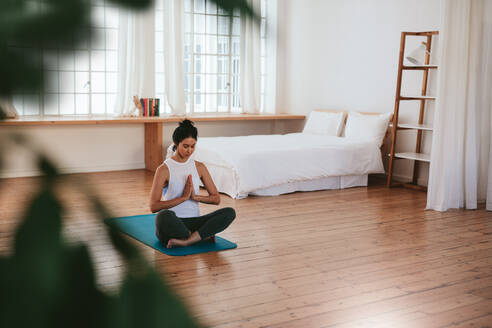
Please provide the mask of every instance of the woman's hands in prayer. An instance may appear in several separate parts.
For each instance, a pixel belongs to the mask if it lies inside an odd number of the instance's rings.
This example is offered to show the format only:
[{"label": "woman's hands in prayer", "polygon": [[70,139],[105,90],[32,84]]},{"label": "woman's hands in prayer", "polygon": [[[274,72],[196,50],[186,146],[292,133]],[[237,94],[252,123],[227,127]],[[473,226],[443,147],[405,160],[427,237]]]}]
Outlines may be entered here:
[{"label": "woman's hands in prayer", "polygon": [[187,179],[183,192],[182,197],[186,200],[191,199],[193,200],[198,201],[198,198],[194,191],[194,187],[191,175],[188,175]]}]

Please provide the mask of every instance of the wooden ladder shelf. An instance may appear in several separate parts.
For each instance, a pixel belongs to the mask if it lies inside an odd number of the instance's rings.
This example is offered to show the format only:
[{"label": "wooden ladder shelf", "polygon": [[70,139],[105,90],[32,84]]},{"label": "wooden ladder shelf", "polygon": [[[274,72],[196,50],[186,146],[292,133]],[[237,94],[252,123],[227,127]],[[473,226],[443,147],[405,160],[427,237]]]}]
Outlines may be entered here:
[{"label": "wooden ladder shelf", "polygon": [[[394,113],[391,127],[392,131],[391,146],[387,180],[387,187],[400,186],[426,191],[428,187],[417,185],[418,171],[418,163],[421,161],[426,162],[430,162],[430,155],[421,153],[423,131],[432,131],[432,127],[423,123],[424,119],[424,113],[426,101],[432,101],[436,98],[427,95],[427,88],[428,84],[429,70],[438,68],[438,65],[430,65],[430,54],[432,41],[432,37],[440,33],[437,31],[429,31],[425,32],[402,32],[401,36],[399,56],[398,72],[395,101]],[[422,65],[404,65],[406,38],[409,36],[425,37],[426,56]],[[421,91],[421,95],[401,95],[402,73],[405,70],[422,70],[423,74]],[[412,182],[408,183],[395,183],[393,179],[394,159],[405,159],[414,161]],[[414,124],[404,123],[399,123],[399,110],[401,101],[420,101],[420,109],[418,123]],[[405,130],[411,129],[416,130],[417,134],[415,152],[396,153],[397,131],[406,129]]]}]

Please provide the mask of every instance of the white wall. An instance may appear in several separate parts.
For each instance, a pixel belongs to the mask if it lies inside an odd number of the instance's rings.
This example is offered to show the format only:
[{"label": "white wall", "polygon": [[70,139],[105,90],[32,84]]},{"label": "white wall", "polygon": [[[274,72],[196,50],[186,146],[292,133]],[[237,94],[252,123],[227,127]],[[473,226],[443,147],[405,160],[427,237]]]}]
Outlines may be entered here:
[{"label": "white wall", "polygon": [[[439,27],[439,0],[278,0],[277,107],[278,112],[308,114],[312,109],[325,108],[383,112],[393,111],[400,35],[402,30],[433,30]],[[44,148],[57,161],[64,172],[83,172],[144,168],[143,125],[118,125],[1,127],[0,138],[7,131],[23,131]],[[198,122],[199,136],[223,136],[296,132],[302,130],[303,122],[297,121],[266,122],[262,121],[241,122]],[[7,155],[7,165],[3,171],[2,177],[27,176],[37,174],[28,154],[17,150]],[[401,136],[398,150],[410,150],[415,145],[411,133],[404,132]],[[417,107],[406,104],[401,109],[401,119],[408,121],[416,119]],[[411,86],[407,91],[419,92],[417,76],[405,75],[405,85]],[[411,167],[409,162],[398,162],[396,168],[396,173],[402,176],[409,176]],[[175,125],[164,124],[163,142],[166,147],[171,141],[171,134]],[[430,143],[425,139],[424,149],[428,150]],[[426,179],[427,167],[422,177]]]},{"label": "white wall", "polygon": [[[305,114],[316,108],[325,108],[375,112],[393,112],[401,31],[415,31],[438,30],[440,17],[440,0],[279,0],[278,5],[278,55],[277,108],[283,112]],[[406,92],[416,94],[420,92],[421,72],[405,73],[402,94]],[[400,110],[400,122],[418,121],[418,103],[404,103]],[[415,151],[415,132],[404,132],[399,134],[400,140],[397,151]],[[395,169],[395,174],[407,178],[411,173],[411,161],[398,160]],[[426,183],[428,164],[422,172],[421,183]],[[428,137],[424,141],[424,151],[430,151],[430,141]],[[430,105],[426,121],[432,121],[432,105]],[[431,74],[431,92],[435,87],[435,75]],[[412,48],[419,43],[413,38],[407,49]],[[433,49],[437,49],[437,44],[433,44]]]}]

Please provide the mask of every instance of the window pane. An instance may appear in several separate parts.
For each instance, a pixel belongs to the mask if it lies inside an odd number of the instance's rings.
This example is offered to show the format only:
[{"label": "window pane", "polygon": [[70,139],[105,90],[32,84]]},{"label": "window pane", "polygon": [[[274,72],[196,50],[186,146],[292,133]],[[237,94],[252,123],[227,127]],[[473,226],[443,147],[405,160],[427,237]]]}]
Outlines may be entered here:
[{"label": "window pane", "polygon": [[204,13],[205,11],[205,0],[194,0],[194,12],[200,13]]},{"label": "window pane", "polygon": [[60,96],[56,93],[47,93],[43,95],[44,99],[44,114],[47,115],[58,115],[59,97]]},{"label": "window pane", "polygon": [[232,92],[235,93],[239,93],[239,76],[235,75],[237,76],[233,76],[232,81]]},{"label": "window pane", "polygon": [[91,54],[91,67],[92,71],[104,71],[105,67],[105,52],[103,51],[92,51]]},{"label": "window pane", "polygon": [[118,71],[118,58],[117,51],[107,51],[106,54],[106,70],[112,72],[114,72]]},{"label": "window pane", "polygon": [[105,91],[105,73],[93,72],[91,74],[91,92],[102,93],[106,92]]},{"label": "window pane", "polygon": [[218,56],[217,59],[217,73],[228,74],[229,70],[229,57],[225,56]]},{"label": "window pane", "polygon": [[231,111],[234,112],[239,112],[240,110],[240,101],[239,94],[233,94],[232,98],[232,102]]},{"label": "window pane", "polygon": [[54,71],[49,71],[45,73],[45,83],[44,88],[45,92],[51,93],[55,93],[59,92],[59,87],[58,72]]},{"label": "window pane", "polygon": [[197,73],[202,73],[202,56],[195,56],[195,68],[194,72]]},{"label": "window pane", "polygon": [[196,93],[194,99],[195,99],[194,110],[196,112],[204,112],[204,96],[201,94],[200,93]]},{"label": "window pane", "polygon": [[[191,10],[191,1],[193,0],[184,0],[184,11],[186,12],[190,12]],[[158,0],[161,1],[163,0]]]},{"label": "window pane", "polygon": [[194,32],[197,33],[205,33],[205,16],[203,15],[194,14]]},{"label": "window pane", "polygon": [[223,15],[228,15],[228,12],[220,7],[218,9],[218,14]]},{"label": "window pane", "polygon": [[89,69],[89,51],[79,50],[75,52],[75,70],[80,71],[88,71]]},{"label": "window pane", "polygon": [[207,47],[206,49],[206,53],[212,54],[216,54],[217,52],[217,36],[213,35],[207,35],[206,38],[206,43]]},{"label": "window pane", "polygon": [[87,72],[76,72],[75,75],[76,82],[75,92],[78,93],[88,93],[90,89],[89,73]]},{"label": "window pane", "polygon": [[218,54],[229,54],[229,37],[224,37],[222,36],[218,38]]},{"label": "window pane", "polygon": [[218,19],[218,32],[219,34],[228,35],[229,33],[229,21],[230,21],[229,17],[219,16]]},{"label": "window pane", "polygon": [[218,94],[217,97],[217,108],[219,112],[228,112],[228,95],[226,94]]},{"label": "window pane", "polygon": [[93,94],[91,98],[91,109],[93,114],[105,114],[106,103],[105,102],[106,99],[104,94]]},{"label": "window pane", "polygon": [[22,94],[18,94],[13,96],[13,104],[16,109],[17,110],[19,114],[23,114],[24,107],[23,104],[23,96]]},{"label": "window pane", "polygon": [[87,94],[80,94],[76,95],[76,114],[89,114],[89,95]]},{"label": "window pane", "polygon": [[45,50],[43,54],[43,56],[45,67],[48,70],[57,70],[58,68],[58,55],[57,51],[51,50]]},{"label": "window pane", "polygon": [[217,34],[217,16],[213,16],[207,15],[206,18],[206,33],[209,34]]},{"label": "window pane", "polygon": [[203,92],[204,90],[203,86],[204,80],[204,76],[202,75],[195,75],[195,87],[194,85],[195,92]]},{"label": "window pane", "polygon": [[74,101],[75,101],[74,94],[61,94],[60,97],[60,114],[64,114],[68,115],[75,114],[75,110]]},{"label": "window pane", "polygon": [[105,26],[109,28],[118,28],[119,26],[119,11],[117,7],[113,7],[107,6],[106,9],[106,17]]},{"label": "window pane", "polygon": [[205,37],[202,35],[195,35],[195,53],[201,53],[204,51],[205,47]]},{"label": "window pane", "polygon": [[236,55],[240,55],[240,38],[238,37],[233,37],[232,40],[232,54]]},{"label": "window pane", "polygon": [[206,92],[209,93],[217,93],[217,76],[215,75],[206,75]]},{"label": "window pane", "polygon": [[206,111],[209,112],[216,112],[217,110],[217,95],[215,94],[211,94],[213,95],[208,94],[206,97]]},{"label": "window pane", "polygon": [[38,94],[27,94],[29,95],[24,95],[24,109],[23,114],[26,115],[38,115],[40,114],[40,110],[39,106],[40,102],[40,98]]},{"label": "window pane", "polygon": [[233,57],[232,60],[232,73],[235,74],[240,74],[240,64],[239,57]]},{"label": "window pane", "polygon": [[234,17],[233,19],[233,23],[232,34],[235,35],[239,35],[240,33],[240,18]]},{"label": "window pane", "polygon": [[184,29],[185,33],[190,33],[192,32],[191,28],[192,24],[191,23],[192,15],[190,14],[185,14],[184,17]]},{"label": "window pane", "polygon": [[96,7],[92,7],[91,20],[92,26],[97,27],[104,27],[105,16],[104,7],[98,7],[100,6]]},{"label": "window pane", "polygon": [[105,29],[99,28],[94,28],[92,29],[91,30],[91,48],[93,49],[102,50],[105,48],[104,35],[105,37],[104,30]]},{"label": "window pane", "polygon": [[191,72],[191,65],[190,60],[184,60],[184,74],[192,73]]},{"label": "window pane", "polygon": [[184,77],[184,86],[185,92],[189,92],[190,88],[190,82],[191,76],[190,74],[186,74]]},{"label": "window pane", "polygon": [[207,14],[217,14],[217,7],[214,1],[207,0],[206,3],[206,8]]},{"label": "window pane", "polygon": [[206,58],[206,63],[205,72],[208,73],[217,73],[217,56],[205,56]]},{"label": "window pane", "polygon": [[63,93],[73,93],[75,88],[75,73],[73,72],[61,72],[59,73],[60,85],[60,92]]},{"label": "window pane", "polygon": [[116,29],[107,29],[106,32],[106,49],[117,50],[118,48],[118,30]]},{"label": "window pane", "polygon": [[229,83],[228,80],[228,75],[218,75],[217,78],[217,91],[220,92],[228,92]]},{"label": "window pane", "polygon": [[75,60],[73,51],[65,50],[60,50],[59,54],[59,58],[60,62],[59,63],[59,68],[62,70],[74,70],[74,64]]},{"label": "window pane", "polygon": [[185,59],[189,59],[191,55],[192,45],[191,43],[192,37],[190,34],[186,34],[184,38],[184,57]]}]

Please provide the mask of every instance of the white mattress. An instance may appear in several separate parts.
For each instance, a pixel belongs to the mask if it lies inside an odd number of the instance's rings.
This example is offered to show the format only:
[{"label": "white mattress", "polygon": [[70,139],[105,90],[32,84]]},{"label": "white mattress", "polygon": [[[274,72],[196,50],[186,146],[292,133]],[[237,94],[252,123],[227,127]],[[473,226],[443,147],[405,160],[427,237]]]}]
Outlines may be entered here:
[{"label": "white mattress", "polygon": [[321,190],[340,189],[363,186],[367,186],[368,180],[368,175],[352,176],[336,176],[310,180],[298,181],[290,182],[241,194],[237,192],[237,187],[234,183],[233,173],[231,169],[210,164],[206,165],[219,191],[237,199],[245,198],[249,195],[260,196],[273,196],[300,191],[312,191]]},{"label": "white mattress", "polygon": [[249,194],[266,195],[273,195],[300,190],[338,189],[352,186],[367,185],[367,174],[384,172],[380,150],[377,144],[363,141],[337,137],[321,136],[297,133],[284,135],[259,135],[243,137],[231,137],[199,138],[194,155],[195,160],[205,163],[219,191],[227,194],[234,198],[243,198]]}]

